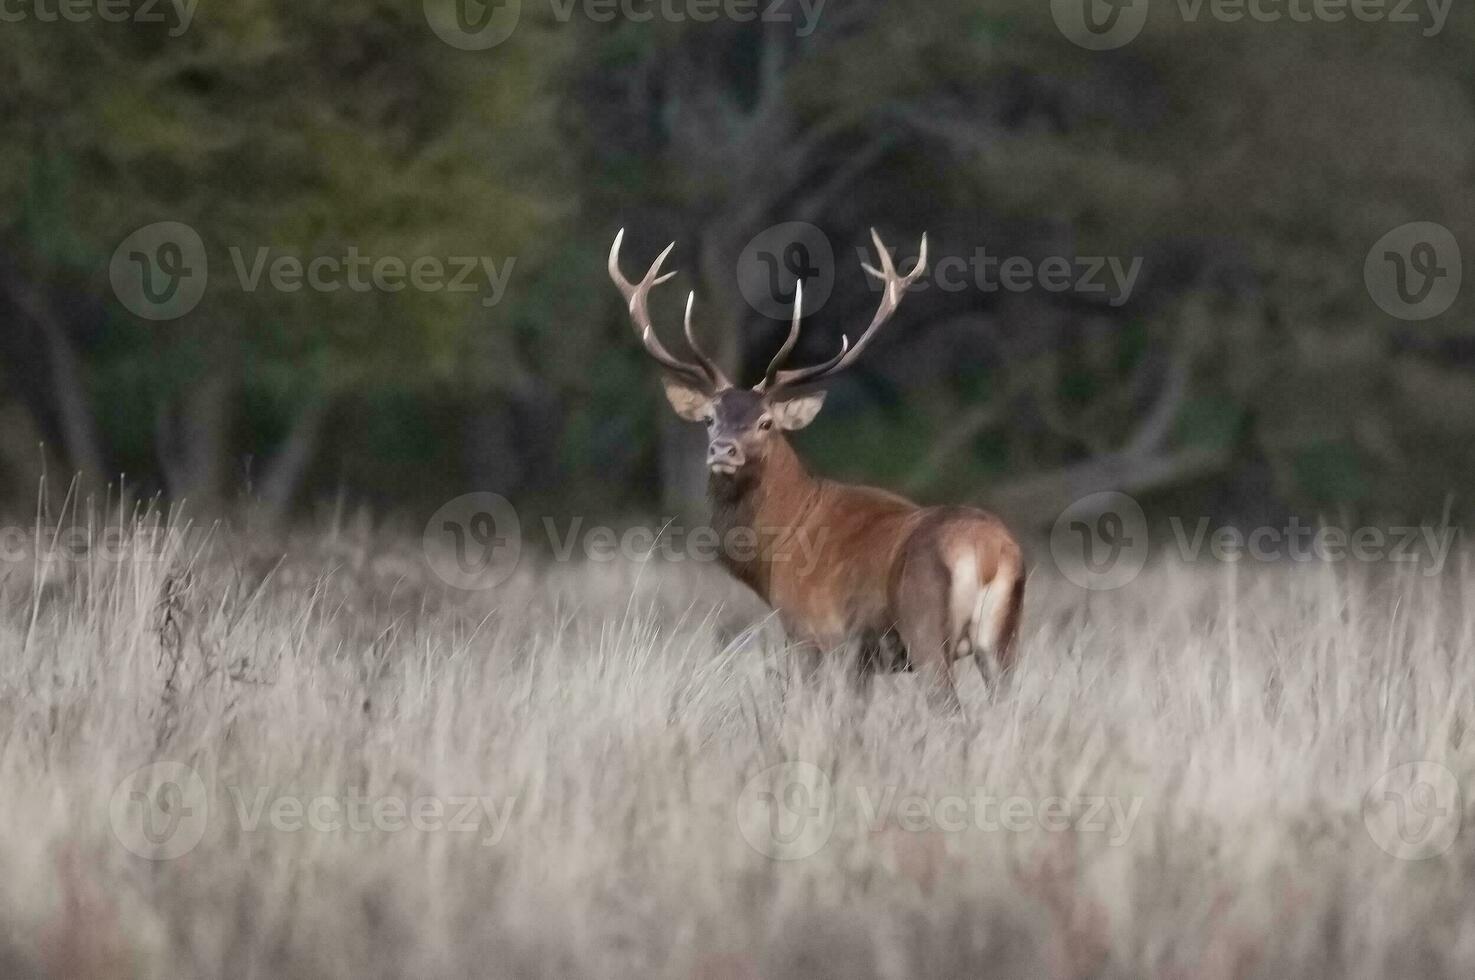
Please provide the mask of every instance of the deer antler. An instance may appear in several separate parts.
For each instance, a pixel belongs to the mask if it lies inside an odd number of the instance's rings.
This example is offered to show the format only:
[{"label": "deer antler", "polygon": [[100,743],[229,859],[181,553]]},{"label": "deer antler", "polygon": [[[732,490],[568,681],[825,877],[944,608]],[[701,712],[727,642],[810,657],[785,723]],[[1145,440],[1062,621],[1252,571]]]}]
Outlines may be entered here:
[{"label": "deer antler", "polygon": [[894,314],[907,290],[925,272],[927,256],[927,237],[923,235],[917,260],[911,272],[904,277],[898,273],[889,252],[876,231],[872,228],[871,233],[881,264],[880,271],[863,262],[862,269],[885,283],[881,302],[869,326],[854,345],[849,344],[848,336],[843,336],[840,352],[828,361],[808,367],[784,371],[776,369],[791,350],[797,338],[801,313],[800,302],[801,292],[797,290],[793,321],[788,338],[756,390],[767,390],[821,380],[839,373],[856,360],[883,326]]},{"label": "deer antler", "polygon": [[619,252],[624,232],[622,228],[614,239],[607,266],[610,277],[626,301],[629,315],[647,353],[669,372],[711,391],[732,386],[713,360],[704,353],[695,341],[691,319],[694,293],[688,295],[684,325],[685,335],[698,363],[683,361],[670,354],[655,335],[648,310],[648,294],[653,286],[666,281],[676,275],[675,271],[660,275],[660,268],[675,246],[674,241],[661,252],[638,284],[633,284],[622,275],[619,266]]},{"label": "deer antler", "polygon": [[753,389],[758,392],[763,392],[773,383],[780,372],[779,368],[790,353],[798,340],[802,317],[803,295],[803,281],[798,279],[795,286],[795,296],[790,330],[783,344],[766,369],[764,377]]}]

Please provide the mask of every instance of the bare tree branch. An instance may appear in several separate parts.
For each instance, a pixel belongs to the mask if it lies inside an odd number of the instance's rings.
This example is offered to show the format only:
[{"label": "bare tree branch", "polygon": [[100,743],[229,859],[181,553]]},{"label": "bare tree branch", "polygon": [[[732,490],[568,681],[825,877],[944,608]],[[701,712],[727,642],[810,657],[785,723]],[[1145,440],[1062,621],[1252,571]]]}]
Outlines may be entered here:
[{"label": "bare tree branch", "polygon": [[1158,397],[1121,448],[1063,468],[1034,475],[989,490],[985,495],[990,505],[1019,523],[1048,524],[1079,498],[1108,489],[1130,494],[1149,492],[1222,470],[1229,462],[1231,453],[1223,449],[1190,448],[1171,452],[1165,450],[1174,423],[1189,393],[1190,355],[1182,345],[1171,356]]},{"label": "bare tree branch", "polygon": [[984,496],[988,505],[1013,522],[1023,525],[1048,526],[1072,503],[1090,494],[1110,490],[1134,495],[1159,490],[1222,471],[1229,464],[1229,451],[1222,449],[1190,448],[1170,453],[1137,454],[1120,452],[1088,460],[1065,468],[1031,476],[988,490]]}]

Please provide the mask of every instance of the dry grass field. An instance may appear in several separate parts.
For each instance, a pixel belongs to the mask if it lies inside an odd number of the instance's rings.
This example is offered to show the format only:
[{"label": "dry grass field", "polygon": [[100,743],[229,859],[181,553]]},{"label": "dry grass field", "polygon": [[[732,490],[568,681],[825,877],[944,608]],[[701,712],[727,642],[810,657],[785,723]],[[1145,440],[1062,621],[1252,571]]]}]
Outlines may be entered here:
[{"label": "dry grass field", "polygon": [[961,716],[934,713],[909,676],[881,679],[862,701],[835,667],[797,686],[786,669],[781,636],[759,607],[710,566],[626,562],[557,564],[528,555],[504,585],[480,593],[450,590],[429,573],[416,536],[341,530],[266,547],[244,535],[136,536],[109,549],[45,563],[9,554],[0,591],[0,969],[4,977],[666,977],[739,978],[1102,977],[1475,977],[1475,835],[1462,811],[1475,787],[1475,562],[1457,553],[1438,577],[1399,565],[1157,563],[1116,592],[1085,592],[1063,581],[1035,548],[1020,666],[1008,688],[991,693],[965,662]]}]

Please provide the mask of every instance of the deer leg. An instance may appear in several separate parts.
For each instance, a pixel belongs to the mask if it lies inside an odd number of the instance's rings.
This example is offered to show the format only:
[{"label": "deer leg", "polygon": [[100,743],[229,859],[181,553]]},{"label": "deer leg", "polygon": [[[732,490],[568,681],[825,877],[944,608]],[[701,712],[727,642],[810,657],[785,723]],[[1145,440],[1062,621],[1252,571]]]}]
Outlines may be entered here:
[{"label": "deer leg", "polygon": [[1010,599],[1000,629],[1000,636],[998,642],[998,658],[1000,665],[1006,676],[1015,663],[1025,589],[1025,577],[1021,572],[1016,574],[1010,593]]},{"label": "deer leg", "polygon": [[974,645],[975,661],[991,694],[1002,689],[1008,680],[1014,661],[1025,583],[1021,569],[1010,565],[999,568],[994,578],[985,588],[978,606],[978,619],[970,625],[977,639]]},{"label": "deer leg", "polygon": [[849,675],[854,693],[863,701],[868,700],[873,688],[873,679],[878,672],[886,669],[888,653],[884,636],[874,631],[868,631],[853,644],[848,657]]},{"label": "deer leg", "polygon": [[810,640],[801,640],[791,645],[788,655],[789,659],[789,675],[791,687],[802,687],[810,683],[819,672],[823,662],[824,652],[817,642]]},{"label": "deer leg", "polygon": [[961,702],[958,696],[952,675],[951,664],[945,659],[940,659],[922,666],[919,670],[919,676],[925,687],[929,703],[940,712],[954,714],[961,712]]},{"label": "deer leg", "polygon": [[961,707],[952,678],[953,640],[949,623],[948,582],[947,570],[941,562],[923,560],[910,563],[902,576],[902,612],[897,625],[898,633],[934,707],[956,713]]}]

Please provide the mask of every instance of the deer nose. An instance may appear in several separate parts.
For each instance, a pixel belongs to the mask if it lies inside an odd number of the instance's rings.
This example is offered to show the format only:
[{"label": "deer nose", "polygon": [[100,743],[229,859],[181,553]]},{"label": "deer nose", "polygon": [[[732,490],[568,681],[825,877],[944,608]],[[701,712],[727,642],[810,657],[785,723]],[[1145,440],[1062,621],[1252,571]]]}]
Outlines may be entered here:
[{"label": "deer nose", "polygon": [[720,439],[710,442],[707,457],[708,465],[741,465],[744,461],[744,455],[736,440]]}]

